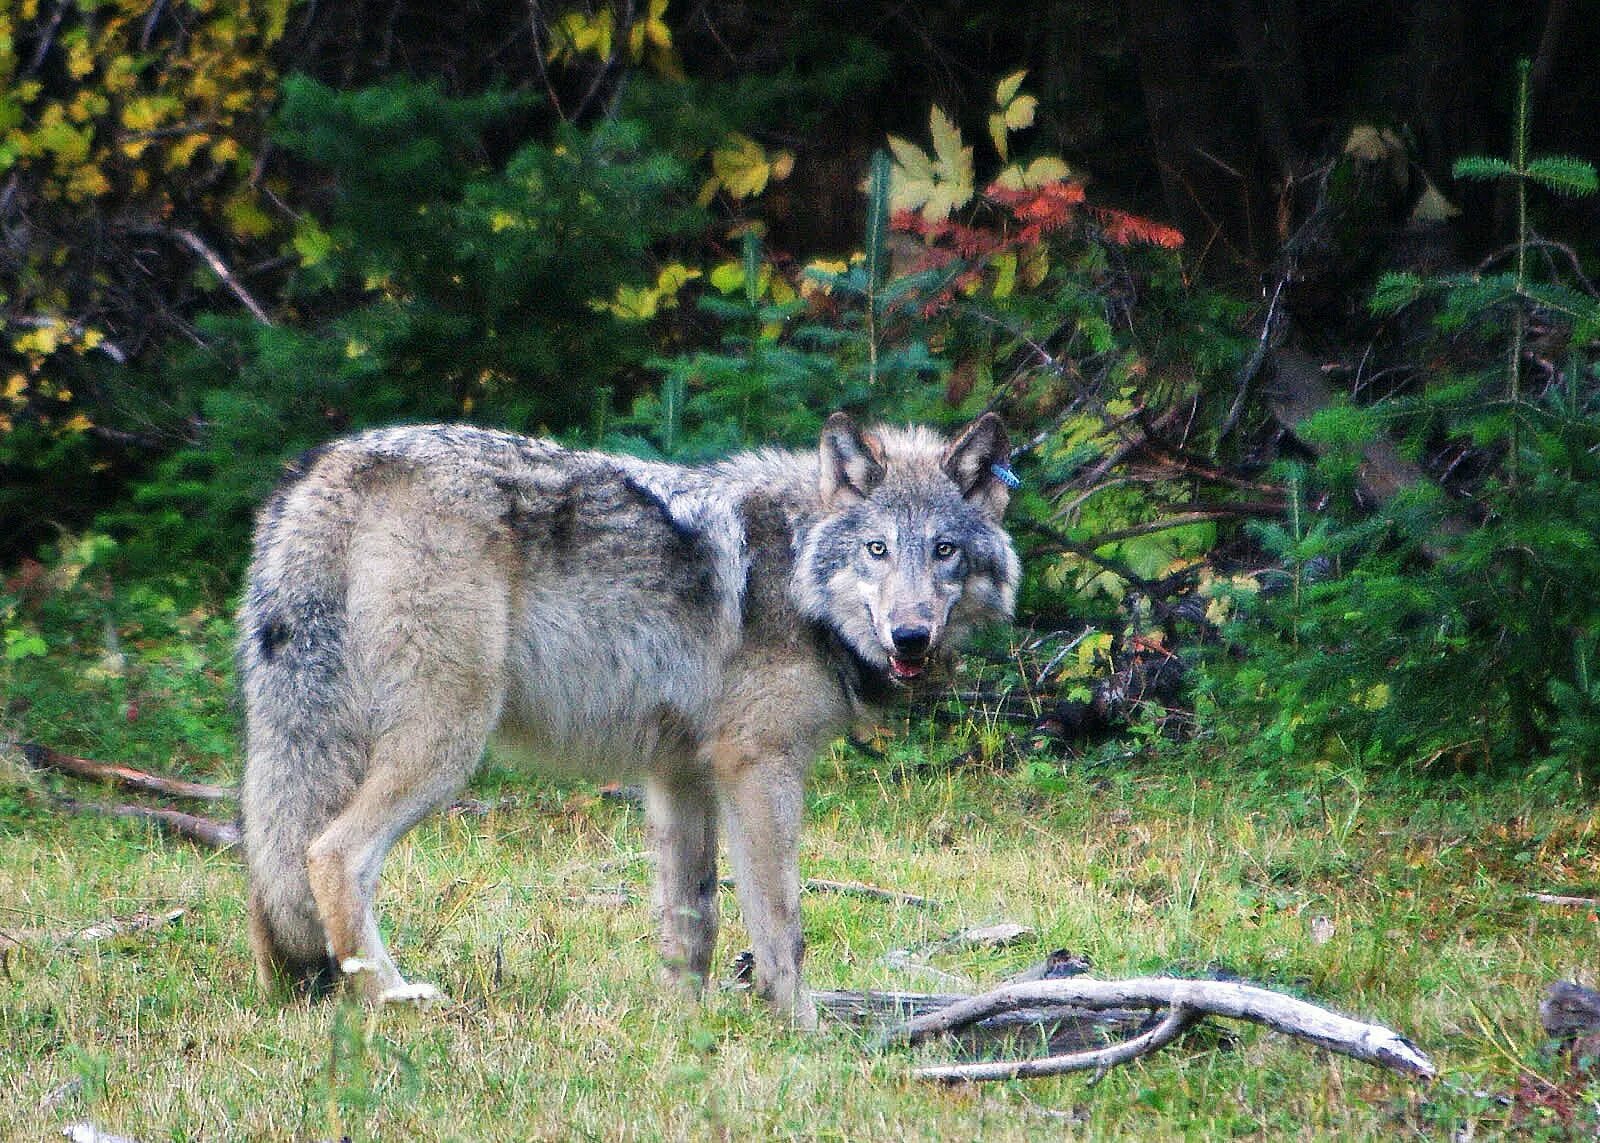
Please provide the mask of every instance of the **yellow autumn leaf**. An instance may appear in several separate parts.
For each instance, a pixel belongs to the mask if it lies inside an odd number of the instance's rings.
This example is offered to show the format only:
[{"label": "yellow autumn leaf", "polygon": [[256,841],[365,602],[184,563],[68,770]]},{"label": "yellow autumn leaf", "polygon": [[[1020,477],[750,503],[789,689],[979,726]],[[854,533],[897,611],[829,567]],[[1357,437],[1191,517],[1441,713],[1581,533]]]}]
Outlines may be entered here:
[{"label": "yellow autumn leaf", "polygon": [[61,431],[65,433],[81,433],[92,427],[92,423],[86,415],[79,412],[61,425]]},{"label": "yellow autumn leaf", "polygon": [[1036,288],[1044,281],[1049,269],[1049,258],[1045,246],[1041,244],[1025,252],[1019,265],[1018,277],[1028,288]]},{"label": "yellow autumn leaf", "polygon": [[1080,668],[1085,671],[1093,670],[1098,659],[1109,655],[1114,636],[1106,632],[1098,632],[1082,639],[1077,648],[1077,657]]},{"label": "yellow autumn leaf", "polygon": [[25,399],[24,395],[29,387],[29,383],[26,377],[20,373],[15,373],[7,380],[3,393],[4,398],[15,404],[21,404]]},{"label": "yellow autumn leaf", "polygon": [[1003,169],[995,180],[995,185],[1008,190],[1035,190],[1070,177],[1071,169],[1066,162],[1055,156],[1045,156],[1033,160],[1024,167],[1021,163],[1013,164]]},{"label": "yellow autumn leaf", "polygon": [[671,48],[671,33],[664,19],[669,0],[650,0],[647,18],[644,23],[647,40],[656,47],[664,50]]},{"label": "yellow autumn leaf", "polygon": [[109,180],[101,169],[94,166],[80,166],[74,170],[67,182],[66,191],[69,200],[82,201],[107,194],[111,189]]},{"label": "yellow autumn leaf", "polygon": [[772,172],[772,166],[760,144],[739,132],[733,132],[712,154],[713,170],[730,196],[739,199],[759,194],[765,189]]},{"label": "yellow autumn leaf", "polygon": [[702,271],[678,263],[670,263],[659,272],[656,288],[660,291],[674,295],[691,281],[702,277]]},{"label": "yellow autumn leaf", "polygon": [[77,37],[67,48],[67,72],[75,79],[81,79],[89,75],[94,69],[94,61],[92,51],[85,37]]},{"label": "yellow autumn leaf", "polygon": [[1028,95],[1018,97],[1006,107],[1004,115],[1007,128],[1014,131],[1028,127],[1033,124],[1038,101],[1036,97]]},{"label": "yellow autumn leaf", "polygon": [[569,12],[560,19],[551,31],[551,47],[548,57],[552,61],[591,51],[601,60],[609,60],[613,53],[614,18],[609,8],[603,8],[592,17],[582,12]]},{"label": "yellow autumn leaf", "polygon": [[942,109],[936,106],[930,110],[930,132],[934,146],[932,157],[913,144],[893,136],[888,139],[896,160],[891,168],[890,203],[893,210],[920,210],[927,222],[937,222],[946,219],[951,213],[971,200],[974,190],[973,148],[963,145],[959,129]]},{"label": "yellow autumn leaf", "polygon": [[1017,276],[1018,260],[1015,252],[1007,252],[996,256],[992,263],[996,272],[995,282],[992,288],[992,295],[997,301],[1009,297],[1014,291]]},{"label": "yellow autumn leaf", "polygon": [[1008,138],[1004,112],[996,112],[989,115],[987,121],[990,138],[1000,159],[1004,162],[1008,157]]},{"label": "yellow autumn leaf", "polygon": [[14,338],[12,342],[13,348],[20,353],[35,353],[46,356],[54,352],[60,344],[60,329],[54,322],[33,329]]},{"label": "yellow autumn leaf", "polygon": [[995,94],[997,107],[1005,108],[1013,101],[1027,73],[1027,69],[1022,69],[1003,78],[997,85]]},{"label": "yellow autumn leaf", "polygon": [[745,276],[742,264],[737,261],[727,261],[713,268],[709,278],[713,287],[723,294],[730,294],[742,288]]}]

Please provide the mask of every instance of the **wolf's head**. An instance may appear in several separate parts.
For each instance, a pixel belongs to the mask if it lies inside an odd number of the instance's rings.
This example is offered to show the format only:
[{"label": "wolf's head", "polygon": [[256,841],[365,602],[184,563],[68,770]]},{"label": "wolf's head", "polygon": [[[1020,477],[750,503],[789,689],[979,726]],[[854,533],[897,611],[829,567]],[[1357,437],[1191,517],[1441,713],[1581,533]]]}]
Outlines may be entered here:
[{"label": "wolf's head", "polygon": [[999,416],[986,413],[950,442],[927,429],[878,427],[864,432],[845,414],[836,412],[824,427],[819,448],[822,517],[804,534],[794,573],[794,594],[804,613],[830,628],[864,660],[899,681],[920,677],[931,657],[954,647],[975,623],[1011,616],[1020,573],[1018,557],[1000,522],[1010,493],[1000,474],[1009,459],[1009,438]]}]

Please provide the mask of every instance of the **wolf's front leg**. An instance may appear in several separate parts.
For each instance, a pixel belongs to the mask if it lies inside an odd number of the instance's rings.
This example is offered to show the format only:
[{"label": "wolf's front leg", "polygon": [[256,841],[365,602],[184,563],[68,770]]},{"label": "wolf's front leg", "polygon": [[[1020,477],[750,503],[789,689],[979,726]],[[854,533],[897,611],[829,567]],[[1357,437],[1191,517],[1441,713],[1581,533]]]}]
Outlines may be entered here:
[{"label": "wolf's front leg", "polygon": [[751,941],[755,967],[755,990],[781,1011],[788,1012],[797,1027],[815,1028],[817,1013],[800,975],[803,952],[798,861],[799,837],[803,806],[803,778],[811,758],[794,750],[757,755],[735,742],[719,743],[716,760],[729,848],[741,911]]}]

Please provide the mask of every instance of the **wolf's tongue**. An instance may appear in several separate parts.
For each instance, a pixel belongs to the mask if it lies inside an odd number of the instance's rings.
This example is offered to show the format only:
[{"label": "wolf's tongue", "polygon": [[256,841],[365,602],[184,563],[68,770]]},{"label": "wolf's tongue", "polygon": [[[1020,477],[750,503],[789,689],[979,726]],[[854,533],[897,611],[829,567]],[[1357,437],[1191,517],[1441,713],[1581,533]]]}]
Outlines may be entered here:
[{"label": "wolf's tongue", "polygon": [[923,667],[920,663],[910,662],[891,655],[889,660],[892,672],[896,677],[904,679],[916,678],[922,675]]}]

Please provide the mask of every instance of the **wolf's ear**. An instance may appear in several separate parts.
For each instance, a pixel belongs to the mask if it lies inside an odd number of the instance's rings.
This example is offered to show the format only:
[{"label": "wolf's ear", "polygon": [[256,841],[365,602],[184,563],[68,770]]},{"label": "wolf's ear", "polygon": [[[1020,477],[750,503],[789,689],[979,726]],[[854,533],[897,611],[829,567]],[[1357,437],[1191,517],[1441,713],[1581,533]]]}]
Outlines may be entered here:
[{"label": "wolf's ear", "polygon": [[949,446],[941,459],[941,467],[958,487],[965,498],[978,502],[997,517],[1003,513],[1009,501],[1009,488],[996,472],[995,468],[1006,469],[1010,455],[1009,436],[1003,422],[997,414],[988,411],[964,430]]},{"label": "wolf's ear", "polygon": [[831,506],[844,497],[865,498],[880,483],[884,475],[882,444],[871,434],[862,432],[848,415],[842,412],[834,412],[825,424],[820,441],[820,488],[823,504]]}]

